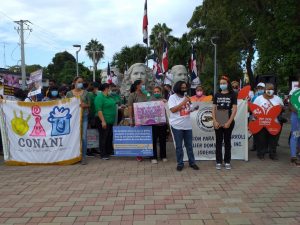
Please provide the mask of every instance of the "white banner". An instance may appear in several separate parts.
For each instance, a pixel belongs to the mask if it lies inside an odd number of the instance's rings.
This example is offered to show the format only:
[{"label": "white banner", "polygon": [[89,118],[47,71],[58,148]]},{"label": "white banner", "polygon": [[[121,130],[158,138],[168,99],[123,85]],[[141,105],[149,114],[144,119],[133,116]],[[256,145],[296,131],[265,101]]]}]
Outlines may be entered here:
[{"label": "white banner", "polygon": [[81,138],[80,125],[81,117],[80,100],[76,98],[45,102],[28,102],[4,101],[1,105],[1,129],[4,146],[4,157],[6,164],[13,165],[40,164],[71,164],[79,161],[81,157]]},{"label": "white banner", "polygon": [[[193,138],[193,147],[194,155],[196,160],[215,160],[215,132],[213,127],[212,112],[212,102],[196,102],[192,104],[195,106],[199,104],[199,109],[191,113],[192,126]],[[247,101],[243,100],[238,100],[238,107],[237,114],[235,118],[235,125],[232,134],[232,138],[231,159],[237,159],[244,160],[248,161],[248,120]],[[184,159],[186,162],[187,158],[185,147],[184,150]]]}]

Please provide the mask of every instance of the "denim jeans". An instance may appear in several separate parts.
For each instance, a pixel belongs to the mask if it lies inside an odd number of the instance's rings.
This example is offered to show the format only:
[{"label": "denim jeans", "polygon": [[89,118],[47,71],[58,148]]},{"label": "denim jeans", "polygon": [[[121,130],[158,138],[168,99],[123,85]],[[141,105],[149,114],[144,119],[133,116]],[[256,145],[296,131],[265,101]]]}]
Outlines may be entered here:
[{"label": "denim jeans", "polygon": [[87,135],[88,119],[88,113],[83,113],[82,122],[82,158],[84,159],[86,158],[87,148]]},{"label": "denim jeans", "polygon": [[190,166],[195,164],[195,160],[193,151],[192,142],[192,130],[178,130],[172,127],[172,130],[175,142],[176,149],[176,153],[177,165],[180,166],[184,166],[183,157],[184,156],[183,151],[183,142],[184,140],[184,145],[186,148],[188,158]]},{"label": "denim jeans", "polygon": [[299,146],[300,140],[299,134],[300,132],[300,117],[299,119],[297,113],[293,112],[291,112],[291,129],[290,146],[290,151],[291,157],[296,157],[297,151],[297,146]]}]

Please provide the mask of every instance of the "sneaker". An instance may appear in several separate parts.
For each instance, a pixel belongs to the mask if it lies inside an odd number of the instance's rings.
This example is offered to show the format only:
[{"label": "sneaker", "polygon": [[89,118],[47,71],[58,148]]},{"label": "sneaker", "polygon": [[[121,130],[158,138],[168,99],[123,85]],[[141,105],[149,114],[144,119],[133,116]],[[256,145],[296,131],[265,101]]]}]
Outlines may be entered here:
[{"label": "sneaker", "polygon": [[107,157],[101,157],[101,159],[105,160],[109,160],[111,158]]},{"label": "sneaker", "polygon": [[167,158],[163,158],[162,160],[163,162],[167,162],[169,160]]},{"label": "sneaker", "polygon": [[155,159],[152,159],[151,162],[153,164],[157,164],[159,162]]},{"label": "sneaker", "polygon": [[142,162],[143,160],[143,158],[139,156],[137,156],[136,159],[138,162]]},{"label": "sneaker", "polygon": [[225,163],[225,169],[227,170],[231,170],[231,164],[229,163]]},{"label": "sneaker", "polygon": [[221,170],[221,164],[219,163],[216,164],[216,169],[219,170]]},{"label": "sneaker", "polygon": [[183,170],[183,166],[179,166],[179,164],[176,169],[178,171],[182,171]]},{"label": "sneaker", "polygon": [[81,163],[81,165],[87,165],[87,161],[86,158],[82,158]]},{"label": "sneaker", "polygon": [[193,170],[199,170],[199,167],[195,164],[194,164],[190,166]]}]

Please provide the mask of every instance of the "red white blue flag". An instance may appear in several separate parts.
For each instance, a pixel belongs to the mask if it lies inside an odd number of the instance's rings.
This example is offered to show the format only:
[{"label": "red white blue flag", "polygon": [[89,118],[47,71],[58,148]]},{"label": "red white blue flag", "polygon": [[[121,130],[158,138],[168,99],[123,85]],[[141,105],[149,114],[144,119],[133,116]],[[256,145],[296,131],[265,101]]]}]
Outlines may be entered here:
[{"label": "red white blue flag", "polygon": [[153,76],[154,74],[156,79],[160,79],[162,76],[161,68],[160,66],[158,57],[155,56],[154,60],[153,69]]},{"label": "red white blue flag", "polygon": [[192,52],[190,62],[190,67],[191,77],[191,81],[193,81],[196,77],[197,79],[197,69],[196,60],[196,56],[194,46],[192,46]]},{"label": "red white blue flag", "polygon": [[162,69],[163,73],[167,72],[168,70],[168,50],[167,43],[168,42],[164,41],[163,49],[162,64]]},{"label": "red white blue flag", "polygon": [[143,23],[143,42],[146,44],[148,44],[148,24],[147,9],[147,0],[145,0],[144,10]]}]

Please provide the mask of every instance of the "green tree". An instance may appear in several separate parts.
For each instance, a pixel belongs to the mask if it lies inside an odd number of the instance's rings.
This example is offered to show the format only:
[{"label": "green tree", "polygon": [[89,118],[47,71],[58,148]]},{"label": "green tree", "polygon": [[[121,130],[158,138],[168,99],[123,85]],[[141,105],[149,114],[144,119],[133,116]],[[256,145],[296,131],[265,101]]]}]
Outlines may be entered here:
[{"label": "green tree", "polygon": [[147,48],[139,44],[137,44],[131,47],[125,46],[120,50],[122,51],[115,53],[113,57],[112,66],[117,66],[123,74],[126,69],[126,64],[129,68],[132,64],[140,62],[145,62],[145,61],[147,54]]},{"label": "green tree", "polygon": [[174,37],[169,34],[172,32],[172,29],[168,27],[167,26],[164,22],[163,24],[158,23],[152,28],[150,36],[150,48],[154,50],[155,54],[158,56],[160,61],[162,61],[163,47],[164,41],[166,41],[169,45],[173,42],[174,38]]},{"label": "green tree", "polygon": [[[93,61],[93,65],[94,65],[96,72],[97,70],[97,66],[100,60],[103,58],[104,54],[104,46],[96,39],[91,39],[91,40],[85,47],[85,51],[86,51],[89,58]],[[95,55],[95,62],[93,57],[93,55],[94,53]]]}]

